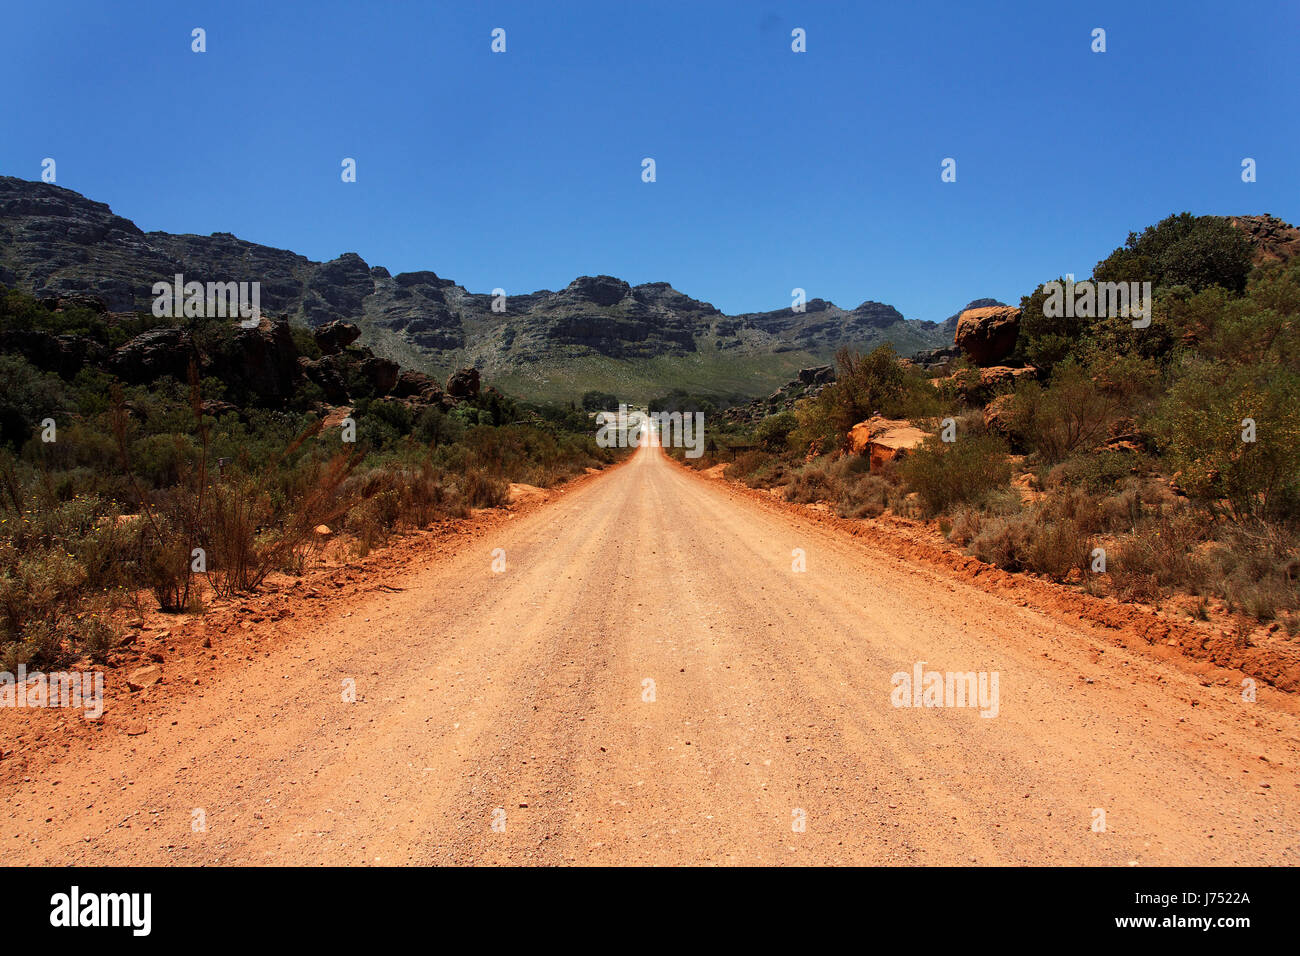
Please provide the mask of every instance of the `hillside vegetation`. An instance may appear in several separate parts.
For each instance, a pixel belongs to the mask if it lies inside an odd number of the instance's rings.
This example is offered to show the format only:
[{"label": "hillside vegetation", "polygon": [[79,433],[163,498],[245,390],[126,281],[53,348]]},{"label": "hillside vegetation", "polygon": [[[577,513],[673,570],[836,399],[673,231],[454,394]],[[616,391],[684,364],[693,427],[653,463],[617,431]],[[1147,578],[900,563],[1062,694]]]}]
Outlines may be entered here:
[{"label": "hillside vegetation", "polygon": [[[110,315],[89,304],[41,302],[21,292],[0,289],[0,671],[22,663],[49,667],[81,657],[103,660],[121,637],[119,622],[149,609],[200,614],[206,602],[254,591],[272,574],[299,574],[318,560],[327,543],[361,555],[396,533],[506,503],[511,481],[546,487],[613,460],[614,451],[596,447],[587,415],[572,408],[520,404],[460,373],[443,390],[423,377],[401,372],[362,349],[265,321],[260,329],[242,330],[223,320],[196,320],[175,328],[149,316]],[[346,402],[326,402],[326,388]]]},{"label": "hillside vegetation", "polygon": [[[1202,619],[1212,610],[1239,616],[1243,642],[1253,621],[1300,633],[1300,257],[1266,255],[1226,219],[1181,214],[1135,234],[1096,266],[1093,280],[1151,282],[1154,294],[1150,326],[1137,329],[1129,316],[1078,318],[1048,315],[1043,284],[1022,298],[1018,339],[1004,369],[979,369],[964,356],[937,369],[922,369],[883,346],[864,356],[846,349],[838,357],[838,380],[788,411],[713,432],[712,453],[693,463],[702,468],[725,462],[727,476],[780,491],[789,501],[826,502],[844,517],[886,516],[928,522],[970,553],[1007,570],[1034,572],[1103,596],[1172,606]],[[917,448],[873,468],[868,457],[850,450],[850,429],[873,415],[907,420],[933,434]]]}]

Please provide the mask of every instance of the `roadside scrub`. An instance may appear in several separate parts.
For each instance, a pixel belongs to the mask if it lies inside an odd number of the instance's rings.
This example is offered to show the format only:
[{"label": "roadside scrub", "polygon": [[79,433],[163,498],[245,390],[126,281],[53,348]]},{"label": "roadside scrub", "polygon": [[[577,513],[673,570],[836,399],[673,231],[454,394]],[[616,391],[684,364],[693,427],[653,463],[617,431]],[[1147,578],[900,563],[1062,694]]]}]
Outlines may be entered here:
[{"label": "roadside scrub", "polygon": [[[148,385],[127,385],[105,372],[88,368],[67,379],[35,369],[19,354],[0,354],[0,670],[13,671],[18,664],[49,667],[86,658],[102,662],[120,640],[119,624],[149,611],[202,614],[205,603],[255,592],[273,575],[301,575],[329,552],[333,561],[364,554],[400,533],[507,504],[512,481],[547,487],[615,461],[619,451],[597,447],[586,416],[569,407],[519,405],[493,391],[449,410],[437,406],[414,410],[396,399],[365,400],[350,409],[356,441],[347,441],[337,425],[328,426],[317,396],[307,388],[279,408],[230,404],[222,382],[201,378],[193,362],[184,382],[165,375]],[[17,293],[5,293],[0,327],[75,332],[113,344],[138,330],[89,314],[50,312]]]},{"label": "roadside scrub", "polygon": [[[705,458],[696,468],[724,464],[726,477],[775,492],[789,502],[822,503],[849,518],[894,517],[923,522],[974,556],[1011,572],[1034,573],[1118,600],[1154,604],[1203,620],[1213,612],[1238,617],[1242,635],[1263,624],[1293,639],[1300,637],[1300,260],[1253,266],[1240,237],[1213,217],[1177,216],[1134,236],[1096,268],[1097,279],[1151,278],[1154,288],[1149,325],[1138,329],[1124,315],[1085,320],[1048,316],[1043,285],[1022,300],[1019,337],[1009,363],[1032,364],[1031,374],[987,378],[963,359],[925,375],[887,350],[838,356],[838,380],[815,397],[726,436],[742,452]],[[936,436],[872,470],[866,456],[852,453],[848,431],[874,414],[906,421]],[[1183,262],[1168,250],[1194,246],[1216,252]],[[950,418],[950,442],[937,435]],[[1153,275],[1129,275],[1135,268],[1156,270]]]}]

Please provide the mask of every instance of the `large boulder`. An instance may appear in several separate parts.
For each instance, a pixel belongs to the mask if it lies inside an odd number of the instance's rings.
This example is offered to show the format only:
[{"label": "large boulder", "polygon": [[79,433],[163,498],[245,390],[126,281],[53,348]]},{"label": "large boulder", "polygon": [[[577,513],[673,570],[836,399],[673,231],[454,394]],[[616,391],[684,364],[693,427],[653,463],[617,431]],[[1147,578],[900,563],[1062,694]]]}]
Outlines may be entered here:
[{"label": "large boulder", "polygon": [[1020,319],[1020,309],[1009,306],[993,306],[965,310],[959,317],[955,334],[955,342],[976,365],[983,366],[993,365],[1010,355],[1016,343]]},{"label": "large boulder", "polygon": [[109,370],[127,382],[139,384],[153,381],[164,376],[171,376],[180,381],[186,381],[190,362],[198,357],[191,338],[184,329],[176,327],[159,327],[137,335],[118,348],[108,361]]},{"label": "large boulder", "polygon": [[328,355],[316,360],[311,360],[305,357],[299,357],[298,362],[302,371],[306,378],[320,387],[329,403],[338,405],[347,402],[349,396],[346,372],[346,363],[341,356]]},{"label": "large boulder", "polygon": [[892,420],[875,416],[854,426],[848,434],[850,450],[856,453],[869,455],[869,468],[874,471],[886,462],[904,456],[924,442],[929,434],[906,420]]},{"label": "large boulder", "polygon": [[276,404],[292,399],[298,380],[297,350],[288,320],[282,317],[269,321],[264,318],[256,329],[241,328],[236,336],[236,344],[249,390],[265,402]]},{"label": "large boulder", "polygon": [[984,408],[982,414],[983,422],[987,430],[1005,436],[1013,435],[1017,414],[1016,397],[1009,393],[994,397]]},{"label": "large boulder", "polygon": [[323,355],[331,355],[341,352],[358,339],[362,332],[355,324],[341,320],[334,320],[319,327],[312,334]]},{"label": "large boulder", "polygon": [[1033,366],[1016,367],[1000,366],[980,368],[979,379],[981,388],[992,391],[1007,387],[1013,388],[1022,380],[1034,381],[1037,377],[1039,371]]},{"label": "large boulder", "polygon": [[234,389],[236,394],[245,393],[263,405],[280,406],[292,398],[297,386],[299,374],[298,355],[288,320],[282,317],[274,319],[263,317],[255,328],[236,327],[229,339],[209,346],[202,360],[203,373],[219,379]]},{"label": "large boulder", "polygon": [[419,372],[408,369],[400,372],[396,383],[391,393],[395,397],[413,399],[423,403],[434,404],[440,403],[443,396],[443,389],[434,380]]},{"label": "large boulder", "polygon": [[478,369],[471,367],[465,367],[454,372],[448,380],[446,387],[446,395],[459,399],[473,399],[477,397],[480,389],[480,379]]},{"label": "large boulder", "polygon": [[397,363],[370,354],[360,363],[359,368],[361,374],[370,386],[373,395],[380,396],[389,394],[397,383],[399,377],[400,367]]}]

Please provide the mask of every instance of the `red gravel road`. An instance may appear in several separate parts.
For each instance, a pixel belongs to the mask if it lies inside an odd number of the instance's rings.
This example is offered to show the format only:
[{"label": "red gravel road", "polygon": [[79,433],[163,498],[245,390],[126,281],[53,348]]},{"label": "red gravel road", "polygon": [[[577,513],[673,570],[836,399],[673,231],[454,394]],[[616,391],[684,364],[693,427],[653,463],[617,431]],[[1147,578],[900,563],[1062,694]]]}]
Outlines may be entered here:
[{"label": "red gravel road", "polygon": [[[325,613],[280,621],[268,653],[222,666],[196,688],[166,682],[148,701],[149,732],[138,737],[111,730],[79,739],[61,756],[3,783],[3,858],[6,864],[808,863],[925,864],[1295,864],[1300,861],[1300,782],[1293,696],[1262,687],[1258,702],[1244,702],[1236,686],[1207,686],[1175,663],[1119,647],[1114,635],[976,587],[949,571],[908,562],[849,535],[678,467],[650,447],[625,464],[388,574],[384,590],[344,590]],[[997,706],[900,707],[891,702],[893,675],[919,663],[927,671],[998,674]],[[343,700],[346,680],[355,681],[356,701]],[[492,570],[497,548],[504,550],[504,571]],[[800,548],[807,570],[792,570]]]}]

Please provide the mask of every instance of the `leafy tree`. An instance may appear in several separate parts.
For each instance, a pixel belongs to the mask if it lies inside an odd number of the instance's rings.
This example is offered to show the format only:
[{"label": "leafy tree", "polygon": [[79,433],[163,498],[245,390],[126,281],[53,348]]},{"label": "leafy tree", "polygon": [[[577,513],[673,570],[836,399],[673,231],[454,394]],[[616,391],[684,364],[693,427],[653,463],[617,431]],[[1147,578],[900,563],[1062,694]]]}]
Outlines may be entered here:
[{"label": "leafy tree", "polygon": [[1252,266],[1253,249],[1247,237],[1221,216],[1195,216],[1185,212],[1170,216],[1139,234],[1131,232],[1124,246],[1115,250],[1093,270],[1096,281],[1151,281],[1154,287],[1186,285],[1195,292],[1216,285],[1232,291],[1242,291]]},{"label": "leafy tree", "polygon": [[877,413],[888,416],[900,414],[906,393],[905,377],[892,345],[886,342],[865,356],[849,347],[841,348],[836,354],[837,379],[810,401],[801,403],[798,411],[799,425],[794,437],[801,443],[818,443],[823,451],[846,446],[848,433],[853,426]]},{"label": "leafy tree", "polygon": [[618,409],[618,399],[614,395],[596,390],[589,390],[582,395],[580,403],[583,410],[590,412],[609,411]]},{"label": "leafy tree", "polygon": [[709,416],[718,410],[714,400],[711,396],[692,394],[681,388],[674,388],[666,395],[650,400],[648,407],[651,412],[680,412],[687,413],[702,412]]},{"label": "leafy tree", "polygon": [[0,355],[0,443],[18,448],[31,437],[41,421],[48,417],[58,418],[64,407],[63,385],[57,376],[39,371],[18,355]]},{"label": "leafy tree", "polygon": [[1057,366],[1049,386],[1045,388],[1034,382],[1021,383],[1015,394],[1015,429],[1046,463],[1060,462],[1076,451],[1090,451],[1107,436],[1109,426],[1120,410],[1114,397],[1096,385],[1083,369],[1072,360]]},{"label": "leafy tree", "polygon": [[[1300,512],[1300,374],[1282,371],[1266,378],[1250,367],[1230,367],[1223,363],[1198,361],[1174,384],[1153,423],[1166,458],[1177,471],[1178,483],[1192,496],[1217,512],[1225,502],[1228,513],[1237,520],[1247,516],[1294,520]],[[1256,425],[1252,442],[1245,440],[1247,419]]]}]

